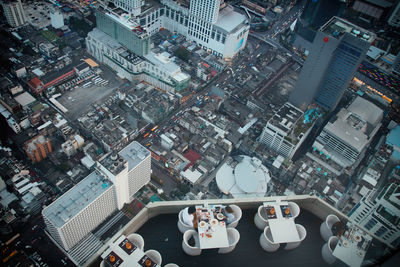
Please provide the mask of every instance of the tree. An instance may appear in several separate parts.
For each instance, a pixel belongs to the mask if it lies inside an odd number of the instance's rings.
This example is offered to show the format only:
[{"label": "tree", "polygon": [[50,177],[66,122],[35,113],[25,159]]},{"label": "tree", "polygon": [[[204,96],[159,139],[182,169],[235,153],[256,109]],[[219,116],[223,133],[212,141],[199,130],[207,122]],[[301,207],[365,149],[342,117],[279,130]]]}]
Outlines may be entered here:
[{"label": "tree", "polygon": [[174,55],[181,59],[182,60],[188,62],[189,57],[189,53],[190,54],[188,50],[183,47],[181,47],[176,50],[175,49]]}]

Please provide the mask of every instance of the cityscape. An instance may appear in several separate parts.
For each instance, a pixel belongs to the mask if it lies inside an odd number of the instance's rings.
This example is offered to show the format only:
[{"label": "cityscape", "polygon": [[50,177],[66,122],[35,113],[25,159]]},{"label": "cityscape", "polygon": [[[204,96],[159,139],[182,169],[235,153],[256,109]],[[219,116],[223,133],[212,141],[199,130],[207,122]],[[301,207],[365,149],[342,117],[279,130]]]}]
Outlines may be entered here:
[{"label": "cityscape", "polygon": [[0,18],[0,228],[1,266],[150,266],[154,267],[219,266],[400,266],[400,0],[96,0],[0,0],[2,14]]}]

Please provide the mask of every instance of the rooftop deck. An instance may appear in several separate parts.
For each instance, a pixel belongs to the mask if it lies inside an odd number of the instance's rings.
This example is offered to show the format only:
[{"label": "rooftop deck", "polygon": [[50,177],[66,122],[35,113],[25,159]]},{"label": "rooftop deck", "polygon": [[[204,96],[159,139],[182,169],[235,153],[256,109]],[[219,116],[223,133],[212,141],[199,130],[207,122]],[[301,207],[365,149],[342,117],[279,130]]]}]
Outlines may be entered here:
[{"label": "rooftop deck", "polygon": [[[237,228],[241,235],[240,240],[234,251],[228,254],[218,254],[217,249],[203,250],[201,256],[189,256],[184,253],[181,246],[182,236],[177,227],[177,214],[167,214],[157,216],[151,219],[142,227],[136,232],[142,235],[145,241],[145,250],[150,249],[154,249],[159,251],[163,258],[163,263],[173,262],[181,266],[245,266],[251,264],[253,266],[313,266],[318,267],[327,265],[323,260],[320,252],[324,242],[319,233],[319,226],[322,221],[308,211],[302,210],[299,217],[296,219],[296,223],[303,225],[307,230],[307,237],[297,249],[289,251],[284,250],[282,247],[275,253],[269,253],[264,251],[259,244],[259,238],[262,232],[254,224],[253,220],[256,209],[243,210],[243,216]],[[346,266],[339,264],[335,266]]]},{"label": "rooftop deck", "polygon": [[[321,237],[319,228],[323,218],[331,213],[335,214],[343,221],[348,221],[347,217],[316,197],[301,196],[283,197],[286,201],[296,201],[301,209],[300,215],[296,219],[296,223],[304,226],[307,231],[307,237],[297,249],[287,251],[283,249],[283,244],[277,252],[269,253],[263,250],[259,243],[259,238],[262,232],[255,227],[253,220],[257,208],[263,201],[271,200],[275,198],[257,198],[237,200],[229,199],[211,200],[159,202],[151,203],[146,207],[127,225],[108,242],[115,240],[122,234],[127,235],[134,232],[139,233],[145,240],[144,250],[153,249],[159,251],[162,256],[162,266],[171,262],[175,263],[182,267],[191,266],[247,266],[329,266],[322,260],[321,251],[324,241]],[[181,246],[182,236],[177,227],[177,214],[184,206],[201,204],[205,202],[226,204],[234,203],[242,207],[243,215],[236,229],[240,232],[240,240],[234,251],[228,254],[218,254],[217,249],[203,250],[200,256],[189,256],[184,253]],[[381,258],[383,249],[378,240],[375,240],[368,250],[364,260],[364,265],[370,259],[376,259]],[[99,266],[101,260],[100,256],[103,250],[99,250],[88,263],[92,266]],[[342,261],[337,260],[333,266],[346,266]],[[371,266],[374,264],[368,264],[364,266]],[[103,248],[107,248],[106,244]]]}]

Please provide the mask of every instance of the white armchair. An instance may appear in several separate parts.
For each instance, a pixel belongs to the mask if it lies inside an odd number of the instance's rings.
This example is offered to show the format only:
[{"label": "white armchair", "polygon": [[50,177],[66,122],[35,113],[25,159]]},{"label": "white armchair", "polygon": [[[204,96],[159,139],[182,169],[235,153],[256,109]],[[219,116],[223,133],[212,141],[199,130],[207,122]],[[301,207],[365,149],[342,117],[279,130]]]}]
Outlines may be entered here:
[{"label": "white armchair", "polygon": [[325,262],[329,264],[333,264],[336,260],[337,258],[333,255],[333,251],[339,241],[339,238],[336,236],[331,236],[328,240],[328,242],[323,245],[321,253],[322,253],[322,257]]},{"label": "white armchair", "polygon": [[228,253],[234,250],[236,246],[239,241],[240,237],[240,235],[239,231],[234,228],[227,228],[228,239],[229,243],[229,247],[224,248],[220,248],[218,251],[218,253]]},{"label": "white armchair", "polygon": [[293,202],[288,202],[288,204],[290,211],[291,214],[293,219],[295,219],[300,213],[300,208],[297,203]]},{"label": "white armchair", "polygon": [[194,227],[186,224],[183,222],[182,217],[183,210],[181,210],[178,215],[178,220],[177,224],[179,231],[183,234],[188,230],[194,230]]},{"label": "white armchair", "polygon": [[298,224],[296,224],[297,231],[299,235],[300,239],[300,241],[296,242],[291,242],[287,243],[287,244],[284,249],[287,250],[289,250],[297,248],[306,237],[307,233],[306,229],[302,225]]},{"label": "white armchair", "polygon": [[126,238],[134,244],[141,250],[143,250],[144,246],[144,240],[142,236],[138,234],[135,233],[131,234]]},{"label": "white armchair", "polygon": [[158,251],[154,250],[148,250],[145,252],[145,256],[146,255],[152,259],[156,264],[161,265],[162,261],[162,259],[161,255]]},{"label": "white armchair", "polygon": [[265,209],[263,205],[262,205],[258,208],[257,212],[254,217],[254,222],[257,228],[261,230],[264,230],[265,227],[269,225],[268,224],[267,215]]},{"label": "white armchair", "polygon": [[[182,248],[186,254],[193,256],[196,256],[201,254],[201,249],[199,245],[198,237],[198,233],[194,230],[188,230],[183,234]],[[188,240],[193,236],[195,240],[195,244],[194,246],[190,246],[188,243]]]},{"label": "white armchair", "polygon": [[234,228],[238,225],[240,218],[241,220],[242,215],[242,211],[240,207],[236,205],[230,205],[228,206],[232,208],[235,219],[235,220],[228,225],[226,226],[229,228]]},{"label": "white armchair", "polygon": [[274,243],[273,240],[270,228],[268,225],[267,227],[265,227],[264,231],[260,236],[259,241],[261,246],[265,251],[270,252],[274,252],[278,250],[280,246],[280,244],[278,243]]},{"label": "white armchair", "polygon": [[320,233],[322,238],[326,241],[333,235],[332,231],[332,227],[335,223],[340,222],[340,219],[335,215],[331,214],[327,216],[325,221],[321,223],[320,228]]}]

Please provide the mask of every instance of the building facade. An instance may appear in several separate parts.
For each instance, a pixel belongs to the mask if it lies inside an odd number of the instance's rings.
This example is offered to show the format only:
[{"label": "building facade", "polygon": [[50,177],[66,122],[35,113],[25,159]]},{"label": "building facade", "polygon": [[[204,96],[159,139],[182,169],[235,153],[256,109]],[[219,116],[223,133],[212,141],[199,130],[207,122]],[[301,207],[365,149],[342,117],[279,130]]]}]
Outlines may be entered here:
[{"label": "building facade", "polygon": [[25,25],[27,22],[27,18],[24,12],[24,10],[21,1],[19,0],[14,1],[10,0],[4,0],[0,3],[3,7],[4,14],[6,18],[9,25],[13,27],[17,27]]},{"label": "building facade", "polygon": [[174,63],[169,57],[155,54],[151,52],[145,57],[140,57],[130,51],[124,47],[113,38],[96,28],[89,33],[86,39],[86,43],[87,51],[98,60],[114,69],[119,77],[127,79],[131,81],[135,80],[144,81],[151,84],[156,87],[168,92],[176,92],[188,87],[190,80],[190,76],[182,71],[179,66]]},{"label": "building facade", "polygon": [[303,126],[303,122],[301,119],[304,113],[299,109],[289,103],[285,103],[274,115],[268,122],[258,140],[272,150],[285,157],[291,158],[308,134],[312,127],[313,122],[307,122],[308,126]]},{"label": "building facade", "polygon": [[362,198],[358,204],[356,204],[349,214],[350,220],[354,221],[362,226],[371,233],[372,233],[381,238],[388,244],[394,247],[398,247],[400,244],[400,186],[393,183],[382,189],[379,193],[376,190],[372,191],[367,195]]},{"label": "building facade", "polygon": [[47,227],[47,230],[57,243],[63,247],[67,251],[71,250],[74,246],[114,212],[117,210],[117,204],[116,189],[112,182],[105,178],[99,173],[95,171],[90,174],[80,182],[44,209],[43,208],[42,214]]},{"label": "building facade", "polygon": [[108,11],[104,9],[99,8],[96,12],[96,24],[98,29],[99,29],[117,41],[125,47],[136,54],[140,56],[145,55],[149,53],[150,45],[150,36],[146,30],[142,28],[137,24],[132,21],[130,15],[125,13],[119,14]]},{"label": "building facade", "polygon": [[44,159],[51,153],[52,153],[52,148],[50,140],[42,135],[40,135],[35,137],[29,141],[25,144],[25,151],[28,157],[34,162],[39,162]]},{"label": "building facade", "polygon": [[372,103],[358,96],[349,106],[349,107],[341,109],[338,114],[331,119],[314,142],[313,147],[344,168],[351,167],[356,167],[363,156],[372,139],[380,128],[383,115],[383,111]]},{"label": "building facade", "polygon": [[398,2],[396,6],[395,6],[393,11],[391,15],[388,20],[388,24],[394,27],[400,27],[400,2]]},{"label": "building facade", "polygon": [[90,174],[80,182],[44,209],[42,213],[48,231],[55,241],[68,251],[72,249],[106,219],[115,212],[121,209],[126,204],[131,202],[135,193],[150,181],[151,167],[151,153],[137,142],[133,142],[117,153],[113,152],[107,154],[97,162],[97,167],[95,171]]},{"label": "building facade", "polygon": [[109,154],[97,162],[97,166],[108,178],[115,185],[117,192],[117,199],[118,209],[122,208],[124,204],[130,203],[133,199],[134,194],[150,181],[151,169],[151,155],[149,151],[138,143],[139,142],[134,141],[119,152]]},{"label": "building facade", "polygon": [[376,35],[345,20],[337,17],[334,17],[320,28],[313,42],[311,51],[304,64],[293,92],[290,96],[290,102],[299,108],[304,109],[314,100],[326,110],[331,110],[335,109],[341,98],[345,90],[354,76],[361,62],[364,58],[370,45],[375,40]]}]

